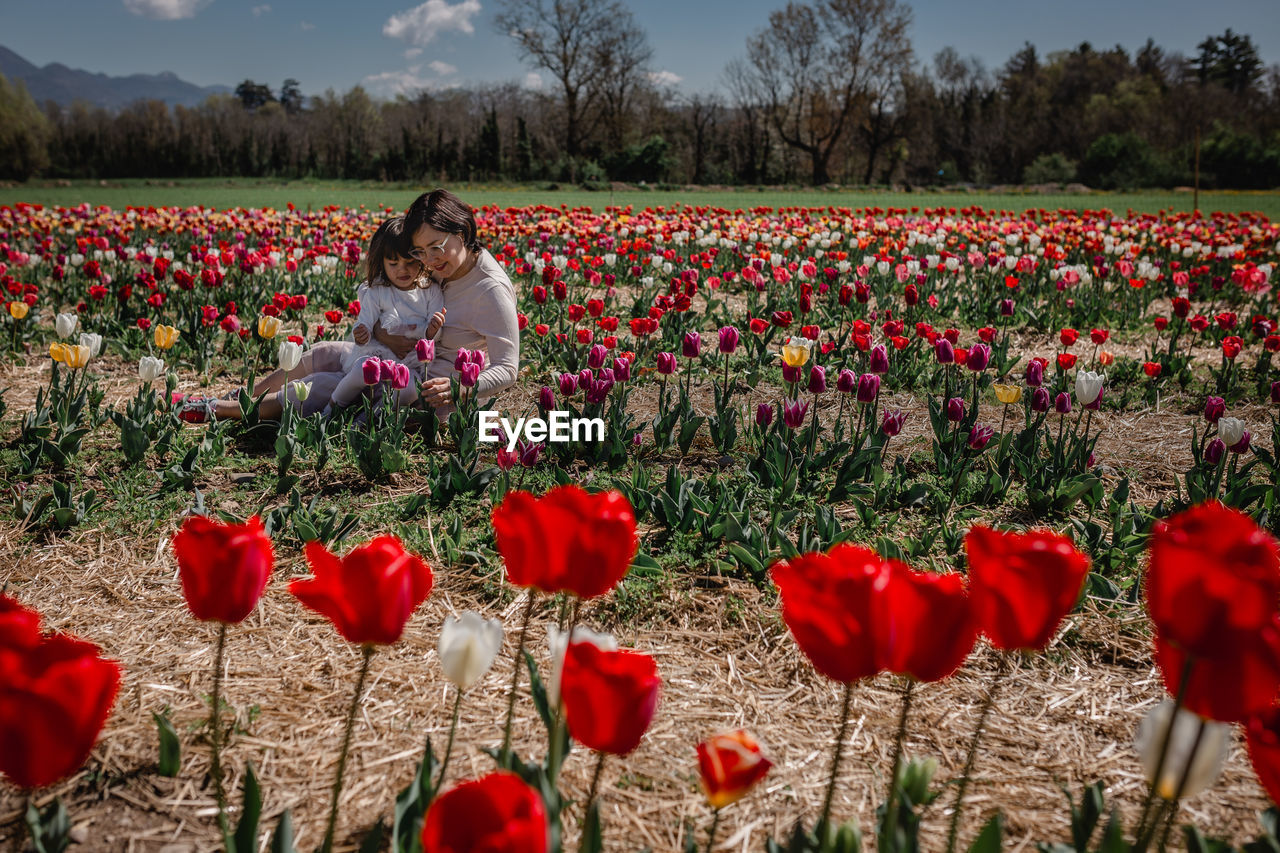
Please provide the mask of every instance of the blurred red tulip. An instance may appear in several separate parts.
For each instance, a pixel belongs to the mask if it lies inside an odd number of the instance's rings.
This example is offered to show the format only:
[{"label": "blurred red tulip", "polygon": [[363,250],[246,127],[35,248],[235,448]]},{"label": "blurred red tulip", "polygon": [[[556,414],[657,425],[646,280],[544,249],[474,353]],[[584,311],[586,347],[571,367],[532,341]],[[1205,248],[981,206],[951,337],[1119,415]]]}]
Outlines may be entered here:
[{"label": "blurred red tulip", "polygon": [[566,652],[560,683],[561,698],[570,735],[588,748],[617,755],[624,755],[635,749],[651,722],[658,703],[660,683],[655,662],[649,655],[630,649],[607,651],[585,641],[571,643]]},{"label": "blurred red tulip", "polygon": [[459,784],[440,795],[432,803],[425,818],[421,839],[424,853],[478,853],[482,851],[509,853],[545,853],[548,847],[547,817],[541,796],[514,773],[499,771],[476,780]]},{"label": "blurred red tulip", "polygon": [[262,595],[273,567],[273,551],[270,537],[266,534],[257,515],[244,524],[227,524],[214,521],[204,516],[189,516],[173,539],[185,600],[190,611],[197,619],[232,624],[241,622],[254,608]]}]

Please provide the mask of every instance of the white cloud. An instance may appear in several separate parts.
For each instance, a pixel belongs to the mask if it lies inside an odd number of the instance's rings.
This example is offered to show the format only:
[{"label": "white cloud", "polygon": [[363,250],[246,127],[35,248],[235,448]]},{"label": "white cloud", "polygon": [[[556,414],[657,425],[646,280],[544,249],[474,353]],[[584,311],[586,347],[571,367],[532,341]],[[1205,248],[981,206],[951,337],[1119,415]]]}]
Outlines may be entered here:
[{"label": "white cloud", "polygon": [[251,12],[254,17],[259,17],[264,14],[272,12],[272,7],[268,4],[251,7]]},{"label": "white cloud", "polygon": [[648,73],[649,81],[657,86],[674,86],[684,79],[680,76],[666,69]]},{"label": "white cloud", "polygon": [[180,20],[194,17],[200,9],[209,4],[213,0],[124,0],[124,5],[126,9],[136,15],[157,20]]},{"label": "white cloud", "polygon": [[424,49],[417,47],[406,49],[403,54],[406,59],[412,59],[422,54]]},{"label": "white cloud", "polygon": [[426,0],[428,1],[412,9],[391,16],[385,23],[382,31],[384,36],[405,40],[414,45],[420,46],[428,44],[438,35],[445,32],[456,31],[469,35],[474,34],[475,29],[471,19],[481,11],[481,3],[477,0],[467,0],[451,5],[445,0]]},{"label": "white cloud", "polygon": [[438,60],[428,63],[428,68],[440,76],[447,76],[457,72],[457,67],[445,62]]},{"label": "white cloud", "polygon": [[309,31],[314,30],[316,25],[312,23],[303,20],[300,24],[300,28],[304,31]]},{"label": "white cloud", "polygon": [[444,78],[456,72],[456,68],[444,62],[435,61],[426,66],[430,74],[425,74],[422,64],[416,64],[399,71],[389,71],[367,76],[362,80],[361,85],[373,94],[388,97],[399,95],[411,95],[423,90],[434,91],[446,89],[457,84]]},{"label": "white cloud", "polygon": [[524,88],[535,90],[542,90],[544,83],[542,76],[537,72],[528,72],[523,81]]}]

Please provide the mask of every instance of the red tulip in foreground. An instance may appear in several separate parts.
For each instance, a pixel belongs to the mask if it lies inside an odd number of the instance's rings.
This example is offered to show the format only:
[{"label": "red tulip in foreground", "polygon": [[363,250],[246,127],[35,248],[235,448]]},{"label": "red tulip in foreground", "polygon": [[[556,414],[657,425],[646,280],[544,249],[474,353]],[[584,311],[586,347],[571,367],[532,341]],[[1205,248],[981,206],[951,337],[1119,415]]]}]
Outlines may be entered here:
[{"label": "red tulip in foreground", "polygon": [[710,805],[717,810],[742,798],[760,781],[765,777],[773,764],[763,753],[761,746],[749,732],[741,730],[714,735],[697,746],[700,779]]},{"label": "red tulip in foreground", "polygon": [[290,591],[301,603],[329,619],[346,640],[362,645],[390,645],[398,641],[411,614],[428,596],[433,586],[433,576],[429,567],[416,555],[406,551],[394,536],[384,535],[352,550],[341,560],[318,542],[307,542],[306,555],[314,577],[291,581]]},{"label": "red tulip in foreground", "polygon": [[560,692],[569,731],[573,738],[589,748],[605,753],[624,755],[635,749],[651,722],[658,703],[660,680],[655,662],[649,655],[633,650],[604,651],[590,642],[574,642],[568,646],[560,682]]},{"label": "red tulip in foreground", "polygon": [[202,516],[190,516],[173,539],[185,598],[189,609],[197,619],[232,624],[241,622],[255,607],[264,590],[274,563],[272,544],[256,515],[244,524],[223,524]]},{"label": "red tulip in foreground", "polygon": [[1020,649],[1042,650],[1055,633],[1061,621],[1077,602],[1089,570],[1089,558],[1076,550],[1070,539],[1047,531],[1032,530],[1026,533],[1001,532],[976,524],[970,530],[965,541],[969,566],[970,594],[977,624],[997,649],[1008,651]]},{"label": "red tulip in foreground", "polygon": [[620,492],[610,491],[591,494],[574,484],[553,488],[539,499],[524,491],[510,492],[492,514],[497,545],[506,565],[508,579],[516,586],[537,588],[548,593],[568,591],[586,600],[610,592],[627,572],[638,547],[633,509]]},{"label": "red tulip in foreground", "polygon": [[479,851],[510,853],[544,853],[548,848],[548,831],[545,809],[539,794],[512,772],[495,772],[479,779],[459,784],[435,799],[426,815],[421,839],[424,853],[472,853]]},{"label": "red tulip in foreground", "polygon": [[75,772],[87,758],[114,703],[121,678],[119,665],[100,657],[99,647],[63,634],[39,635],[39,615],[0,593],[0,773],[21,787],[32,788],[47,786]]}]

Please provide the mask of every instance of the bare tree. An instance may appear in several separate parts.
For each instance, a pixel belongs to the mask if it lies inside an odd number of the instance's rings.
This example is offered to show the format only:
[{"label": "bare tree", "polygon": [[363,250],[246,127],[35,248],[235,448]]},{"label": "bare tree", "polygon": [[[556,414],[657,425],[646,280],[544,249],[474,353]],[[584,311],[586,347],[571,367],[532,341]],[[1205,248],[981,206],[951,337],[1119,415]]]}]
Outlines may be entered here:
[{"label": "bare tree", "polygon": [[[875,139],[877,149],[885,143],[886,118],[896,107],[893,97],[913,58],[907,31],[911,17],[910,8],[896,0],[817,0],[813,5],[794,2],[769,14],[769,26],[748,40],[747,51],[753,85],[769,107],[771,122],[782,141],[809,156],[815,185],[829,182],[831,156],[852,126],[861,125],[869,141]],[[868,151],[873,163],[877,151]]]},{"label": "bare tree", "polygon": [[578,156],[600,116],[597,106],[602,99],[611,99],[611,109],[621,110],[651,54],[644,31],[639,28],[629,10],[616,0],[501,0],[496,26],[515,40],[525,61],[550,73],[556,80],[563,96],[564,118],[564,151],[571,159]]},{"label": "bare tree", "polygon": [[722,106],[718,97],[714,95],[708,96],[698,94],[689,99],[687,107],[688,129],[692,151],[692,183],[698,184],[706,183],[706,165],[710,136],[714,132]]}]

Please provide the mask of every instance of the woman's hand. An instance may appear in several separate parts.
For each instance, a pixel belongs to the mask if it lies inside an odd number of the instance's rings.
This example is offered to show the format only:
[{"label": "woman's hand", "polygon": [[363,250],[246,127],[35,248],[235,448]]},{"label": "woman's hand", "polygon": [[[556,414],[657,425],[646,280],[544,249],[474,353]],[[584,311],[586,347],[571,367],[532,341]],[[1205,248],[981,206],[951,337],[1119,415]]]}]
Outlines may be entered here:
[{"label": "woman's hand", "polygon": [[380,320],[375,324],[373,331],[375,338],[390,349],[400,359],[405,358],[415,347],[417,339],[390,333],[383,329]]},{"label": "woman's hand", "polygon": [[449,404],[453,402],[450,377],[437,377],[429,379],[422,383],[420,396],[425,404],[434,408]]}]

